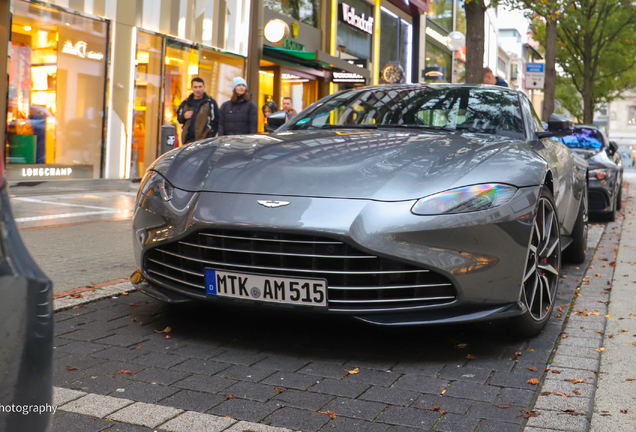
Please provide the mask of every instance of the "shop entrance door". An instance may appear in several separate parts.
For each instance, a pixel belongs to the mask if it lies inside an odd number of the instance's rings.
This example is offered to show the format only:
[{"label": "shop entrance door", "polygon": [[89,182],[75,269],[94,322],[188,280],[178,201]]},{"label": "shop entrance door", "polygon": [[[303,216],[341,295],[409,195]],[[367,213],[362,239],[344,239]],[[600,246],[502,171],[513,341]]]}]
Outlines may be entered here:
[{"label": "shop entrance door", "polygon": [[292,99],[293,109],[298,113],[311,104],[317,101],[318,91],[318,85],[317,80],[313,76],[291,69],[280,68],[281,77],[281,98],[279,108],[282,109],[283,98],[289,97]]},{"label": "shop entrance door", "polygon": [[177,119],[177,111],[182,101],[186,99],[191,93],[191,79],[198,76],[199,53],[197,48],[168,39],[166,41],[164,84],[164,94],[163,125],[174,125],[177,133],[176,138],[175,147],[181,145],[181,134],[182,128]]}]

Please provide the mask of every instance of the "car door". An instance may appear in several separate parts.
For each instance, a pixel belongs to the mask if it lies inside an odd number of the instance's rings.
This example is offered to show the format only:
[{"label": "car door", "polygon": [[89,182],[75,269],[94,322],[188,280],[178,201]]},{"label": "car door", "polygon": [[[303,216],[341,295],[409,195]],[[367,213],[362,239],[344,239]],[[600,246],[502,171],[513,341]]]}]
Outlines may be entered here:
[{"label": "car door", "polygon": [[537,144],[535,148],[537,152],[548,164],[553,176],[554,199],[557,210],[560,226],[564,226],[564,222],[571,218],[569,210],[571,205],[573,180],[572,176],[567,174],[572,172],[573,168],[572,163],[572,157],[569,149],[560,142],[546,138],[540,139],[536,138],[536,133],[544,131],[543,125],[526,96],[522,94],[521,98],[531,135],[530,139],[535,141]]}]

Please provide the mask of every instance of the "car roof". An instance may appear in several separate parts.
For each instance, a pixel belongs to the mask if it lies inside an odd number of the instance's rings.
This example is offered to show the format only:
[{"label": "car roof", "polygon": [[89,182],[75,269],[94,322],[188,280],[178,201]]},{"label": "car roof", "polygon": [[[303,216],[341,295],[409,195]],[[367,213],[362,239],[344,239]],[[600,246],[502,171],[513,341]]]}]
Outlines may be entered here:
[{"label": "car roof", "polygon": [[517,94],[522,92],[520,90],[507,87],[487,84],[445,83],[402,83],[398,84],[392,84],[376,85],[357,87],[349,90],[382,90],[386,91],[391,89],[398,90],[432,88],[473,88],[494,89]]}]

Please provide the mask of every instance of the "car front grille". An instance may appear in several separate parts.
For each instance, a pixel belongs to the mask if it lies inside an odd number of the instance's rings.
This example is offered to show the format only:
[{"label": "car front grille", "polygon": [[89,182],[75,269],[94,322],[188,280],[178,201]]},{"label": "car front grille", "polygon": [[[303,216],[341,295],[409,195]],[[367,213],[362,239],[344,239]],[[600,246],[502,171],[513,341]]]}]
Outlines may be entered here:
[{"label": "car front grille", "polygon": [[327,279],[328,286],[328,310],[347,312],[370,312],[411,310],[452,303],[456,300],[456,291],[449,279],[433,271],[394,260],[367,254],[343,242],[329,238],[292,234],[220,230],[199,232],[177,241],[164,243],[147,251],[144,257],[145,270],[149,278],[186,291],[205,291],[204,268],[288,277]]},{"label": "car front grille", "polygon": [[589,190],[588,199],[588,205],[590,211],[601,211],[606,209],[609,205],[609,201],[606,193],[598,190]]}]

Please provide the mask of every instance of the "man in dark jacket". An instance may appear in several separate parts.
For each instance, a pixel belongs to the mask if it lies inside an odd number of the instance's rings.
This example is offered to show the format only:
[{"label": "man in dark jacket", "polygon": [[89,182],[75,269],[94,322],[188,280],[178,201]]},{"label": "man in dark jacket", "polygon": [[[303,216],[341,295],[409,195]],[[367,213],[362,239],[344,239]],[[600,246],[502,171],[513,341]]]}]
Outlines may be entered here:
[{"label": "man in dark jacket", "polygon": [[185,100],[181,104],[177,112],[179,123],[183,125],[182,129],[181,142],[186,144],[207,138],[213,137],[217,134],[218,128],[219,111],[216,101],[205,93],[204,82],[200,77],[194,77],[191,82],[193,93]]},{"label": "man in dark jacket", "polygon": [[241,77],[237,77],[233,79],[233,93],[230,101],[223,103],[219,111],[219,136],[228,135],[255,134],[258,132],[258,108],[251,100],[250,94],[247,90],[247,82]]}]

